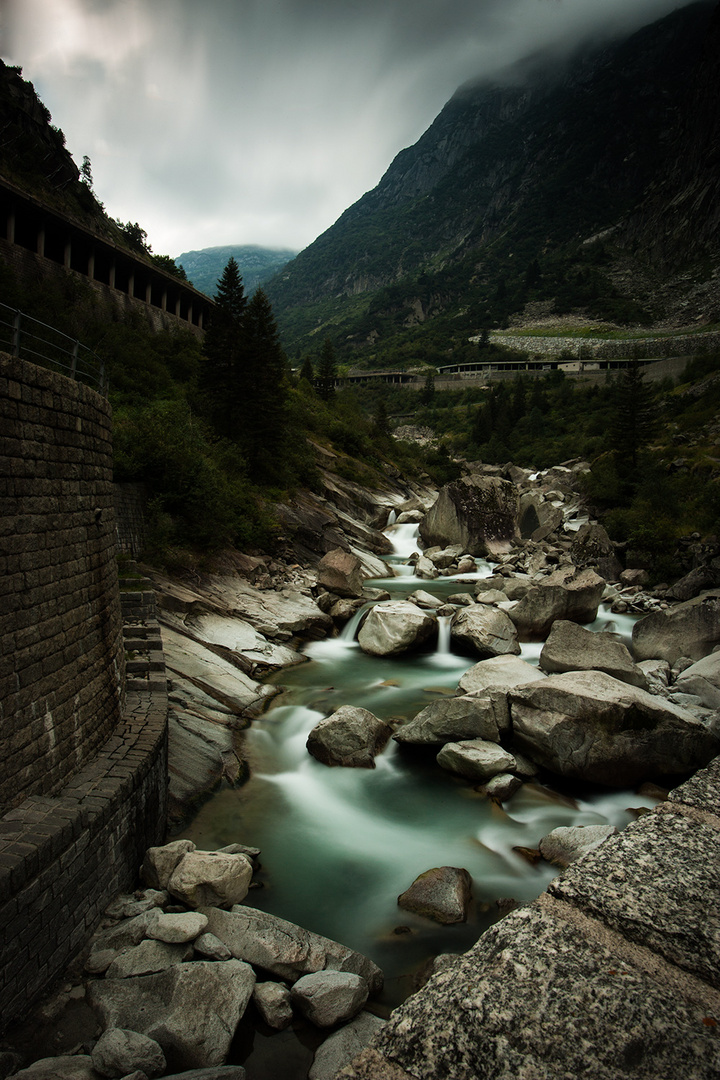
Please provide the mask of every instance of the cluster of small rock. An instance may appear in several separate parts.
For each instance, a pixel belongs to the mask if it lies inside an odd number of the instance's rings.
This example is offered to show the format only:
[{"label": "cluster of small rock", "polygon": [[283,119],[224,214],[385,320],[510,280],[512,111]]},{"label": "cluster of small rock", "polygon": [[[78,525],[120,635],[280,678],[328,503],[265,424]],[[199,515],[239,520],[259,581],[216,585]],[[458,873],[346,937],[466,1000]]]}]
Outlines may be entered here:
[{"label": "cluster of small rock", "polygon": [[179,840],[147,851],[140,873],[147,888],[132,895],[118,897],[106,911],[105,926],[94,936],[85,964],[85,996],[104,1031],[87,1053],[43,1059],[16,1074],[19,1080],[144,1080],[169,1075],[187,1080],[243,1080],[243,1068],[225,1065],[236,1030],[251,1000],[265,1025],[280,1031],[299,1017],[331,1035],[317,1049],[310,1080],[327,1080],[369,1041],[384,1021],[363,1009],[368,999],[382,990],[383,974],[372,961],[349,948],[242,903],[247,896],[260,851],[238,844],[213,852],[197,850],[191,841]]}]

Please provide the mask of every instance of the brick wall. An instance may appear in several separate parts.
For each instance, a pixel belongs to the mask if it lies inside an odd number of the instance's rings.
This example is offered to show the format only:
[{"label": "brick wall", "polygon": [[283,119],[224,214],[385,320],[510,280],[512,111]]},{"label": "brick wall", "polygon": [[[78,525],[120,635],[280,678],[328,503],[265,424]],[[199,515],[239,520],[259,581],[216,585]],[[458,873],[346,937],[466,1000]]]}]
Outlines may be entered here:
[{"label": "brick wall", "polygon": [[106,401],[89,388],[0,353],[0,815],[0,923],[4,932],[0,955],[0,1030],[20,1015],[77,953],[112,896],[133,886],[145,847],[162,841],[165,831],[167,764],[167,694],[157,658],[125,683],[123,621],[130,622],[133,638],[152,638],[155,653],[160,632],[153,634],[152,593],[128,594],[126,619],[122,615],[115,558],[110,409]]},{"label": "brick wall", "polygon": [[87,387],[24,362],[1,356],[0,367],[0,739],[4,763],[0,780],[0,813],[34,794],[52,795],[95,754],[120,719],[123,653],[116,563],[112,479],[111,413],[108,402]]}]

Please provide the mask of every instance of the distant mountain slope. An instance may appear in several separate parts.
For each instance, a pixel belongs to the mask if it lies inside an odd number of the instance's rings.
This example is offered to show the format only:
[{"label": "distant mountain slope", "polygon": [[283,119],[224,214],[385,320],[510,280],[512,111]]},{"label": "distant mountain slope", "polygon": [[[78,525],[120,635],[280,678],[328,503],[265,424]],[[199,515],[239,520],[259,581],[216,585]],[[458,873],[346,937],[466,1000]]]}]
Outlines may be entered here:
[{"label": "distant mountain slope", "polygon": [[281,249],[272,249],[249,245],[227,245],[186,252],[176,257],[174,261],[183,266],[185,272],[196,288],[212,297],[216,291],[217,283],[229,259],[233,256],[238,264],[242,276],[246,294],[251,295],[258,286],[265,283],[297,254],[295,250]]},{"label": "distant mountain slope", "polygon": [[[673,204],[695,163],[707,173],[707,185],[683,206],[683,224],[663,246],[665,278],[695,256],[687,237],[703,235],[704,273],[710,273],[718,248],[717,204],[706,189],[718,176],[717,164],[708,170],[702,162],[717,161],[717,68],[720,42],[714,1],[687,6],[619,43],[579,52],[560,66],[538,57],[522,70],[508,71],[505,85],[486,82],[460,88],[417,144],[399,153],[375,189],[364,196],[267,286],[288,345],[306,345],[316,336],[330,334],[339,346],[383,363],[383,343],[412,340],[427,339],[431,319],[459,340],[481,328],[502,325],[528,304],[619,322],[647,322],[666,315],[645,273],[620,273],[617,266],[652,258],[650,236],[658,217],[673,217]],[[631,219],[645,203],[647,209],[630,230]]]}]

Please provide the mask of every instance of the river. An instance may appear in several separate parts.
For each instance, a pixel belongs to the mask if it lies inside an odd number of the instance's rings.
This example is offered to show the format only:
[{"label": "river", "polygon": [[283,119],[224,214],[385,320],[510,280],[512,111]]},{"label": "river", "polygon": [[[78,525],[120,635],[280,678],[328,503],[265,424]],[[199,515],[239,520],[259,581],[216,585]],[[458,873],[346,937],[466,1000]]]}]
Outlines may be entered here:
[{"label": "river", "polygon": [[[303,649],[311,661],[280,672],[270,680],[287,688],[246,734],[246,748],[251,764],[252,778],[239,790],[224,786],[206,803],[182,835],[209,850],[239,841],[262,849],[261,887],[251,892],[246,902],[348,945],[372,957],[387,975],[382,1005],[392,1008],[414,990],[413,973],[435,953],[465,951],[500,914],[497,900],[532,901],[558,872],[543,862],[534,866],[512,849],[518,846],[536,848],[541,838],[559,825],[611,823],[621,829],[633,819],[632,808],[653,806],[655,801],[632,793],[527,784],[501,808],[481,797],[469,783],[438,768],[432,751],[408,750],[391,741],[372,769],[329,768],[308,755],[304,742],[315,723],[343,704],[361,705],[391,723],[409,719],[439,695],[453,695],[462,673],[477,660],[451,652],[447,633],[430,650],[400,658],[375,658],[362,653],[354,637],[362,612],[339,637],[312,643]],[[473,878],[473,906],[466,924],[441,926],[397,908],[397,898],[425,869],[446,865],[466,868]],[[400,597],[422,588],[440,597],[473,590],[477,580],[492,573],[489,565],[480,559],[474,574],[421,582],[404,563],[416,544],[415,526],[394,526],[387,530],[396,550],[388,559],[398,576],[367,583]],[[601,612],[591,629],[615,629],[629,642],[633,618]],[[523,658],[536,664],[542,645],[523,645]]]}]

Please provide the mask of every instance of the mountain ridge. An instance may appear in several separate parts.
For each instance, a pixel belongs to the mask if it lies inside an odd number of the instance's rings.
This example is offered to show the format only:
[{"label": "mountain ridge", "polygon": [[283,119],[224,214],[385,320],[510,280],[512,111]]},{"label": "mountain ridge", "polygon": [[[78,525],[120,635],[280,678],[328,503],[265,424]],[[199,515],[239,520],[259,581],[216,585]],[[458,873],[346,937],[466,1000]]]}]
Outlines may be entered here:
[{"label": "mountain ridge", "polygon": [[197,289],[212,297],[216,290],[217,283],[229,259],[233,256],[238,264],[243,281],[246,293],[251,293],[259,286],[266,282],[293,258],[297,255],[297,251],[293,249],[263,247],[259,245],[232,245],[222,245],[188,251],[174,257],[175,263],[181,265]]},{"label": "mountain ridge", "polygon": [[[720,45],[716,4],[702,0],[641,29],[626,39],[582,52],[544,74],[538,60],[523,83],[513,85],[485,82],[461,87],[418,141],[398,154],[380,181],[267,285],[280,324],[292,344],[308,344],[319,333],[334,337],[338,345],[362,353],[419,323],[443,314],[469,333],[486,326],[501,326],[529,300],[550,300],[554,293],[565,293],[559,307],[624,321],[653,322],[663,315],[648,295],[634,295],[600,265],[608,252],[578,251],[595,236],[629,221],[655,184],[674,169],[674,156],[698,106],[692,95],[707,93],[718,65],[711,49]],[[541,287],[523,288],[525,275],[536,261],[556,263]],[[623,259],[645,243],[639,218],[632,233],[623,236]],[[705,149],[715,126],[695,117],[696,145]],[[717,245],[717,224],[707,232],[711,256]],[[595,290],[603,302],[588,310],[587,293]],[[502,304],[495,295],[505,287],[510,294]],[[573,289],[574,278],[585,276],[585,286]],[[683,262],[669,251],[668,266]],[[701,77],[702,61],[711,73]]]}]

